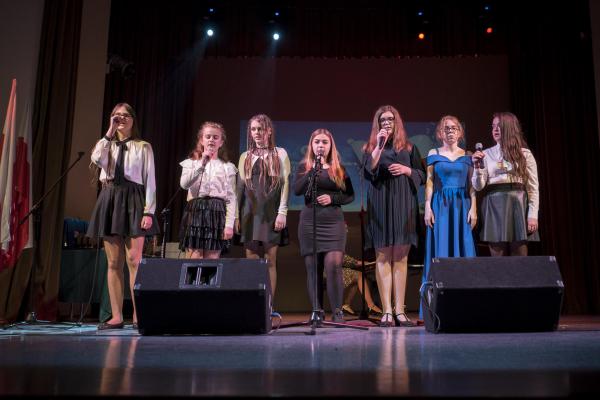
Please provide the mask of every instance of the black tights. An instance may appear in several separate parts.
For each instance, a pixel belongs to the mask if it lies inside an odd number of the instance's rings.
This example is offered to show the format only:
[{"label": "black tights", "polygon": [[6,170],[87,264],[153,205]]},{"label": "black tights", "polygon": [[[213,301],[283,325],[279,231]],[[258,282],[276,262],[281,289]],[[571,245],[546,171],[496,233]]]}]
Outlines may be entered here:
[{"label": "black tights", "polygon": [[[315,295],[317,295],[317,311],[323,308],[323,271],[325,270],[327,282],[327,291],[330,304],[333,312],[337,309],[341,309],[343,300],[343,293],[344,289],[342,273],[343,252],[339,251],[329,251],[328,253],[317,253],[317,271],[314,270],[313,256],[309,255],[304,257],[305,264],[307,272],[307,285],[311,306],[315,304]],[[315,271],[317,280],[317,294],[314,293],[314,287]]]}]

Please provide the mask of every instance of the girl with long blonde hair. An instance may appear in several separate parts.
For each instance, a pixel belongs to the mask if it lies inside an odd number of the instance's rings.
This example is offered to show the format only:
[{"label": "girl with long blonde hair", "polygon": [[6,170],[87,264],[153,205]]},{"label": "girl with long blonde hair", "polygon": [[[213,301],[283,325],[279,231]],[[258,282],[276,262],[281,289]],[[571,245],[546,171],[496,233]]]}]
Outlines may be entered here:
[{"label": "girl with long blonde hair", "polygon": [[[298,233],[301,254],[304,258],[307,275],[307,286],[311,304],[316,305],[316,311],[320,310],[318,318],[323,318],[323,270],[327,277],[327,291],[331,308],[333,322],[344,322],[342,307],[344,289],[342,267],[346,241],[346,230],[341,206],[353,202],[354,192],[351,181],[342,164],[332,133],[325,129],[321,128],[312,132],[304,159],[299,163],[294,182],[294,191],[296,195],[304,195],[305,205],[301,212]],[[310,185],[317,185],[316,200],[316,220],[313,220],[313,200]],[[316,242],[317,249],[316,270],[312,244]],[[313,237],[313,222],[316,226],[316,237]],[[316,293],[313,282],[317,279],[317,288]]]}]

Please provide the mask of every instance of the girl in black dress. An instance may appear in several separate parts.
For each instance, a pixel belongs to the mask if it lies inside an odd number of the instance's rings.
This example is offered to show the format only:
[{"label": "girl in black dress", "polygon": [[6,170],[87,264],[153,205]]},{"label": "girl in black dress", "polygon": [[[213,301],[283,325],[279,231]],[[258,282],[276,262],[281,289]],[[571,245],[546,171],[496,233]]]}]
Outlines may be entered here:
[{"label": "girl in black dress", "polygon": [[276,261],[278,246],[286,244],[287,235],[281,235],[286,227],[286,221],[288,206],[290,163],[288,155],[285,149],[275,146],[275,131],[272,121],[267,115],[261,114],[253,116],[249,121],[247,128],[247,151],[240,156],[238,167],[239,172],[238,187],[239,220],[236,221],[236,229],[240,234],[241,240],[244,244],[247,258],[256,259],[263,256],[268,260],[269,274],[272,294],[275,294],[277,276],[276,271]]},{"label": "girl in black dress", "polygon": [[133,291],[137,270],[141,259],[145,236],[150,236],[159,233],[158,224],[154,215],[156,204],[156,190],[153,152],[150,144],[139,138],[135,110],[125,102],[116,105],[111,114],[108,130],[103,138],[98,141],[91,155],[92,165],[101,169],[99,180],[102,184],[102,188],[93,211],[87,233],[90,238],[102,237],[108,263],[107,279],[112,318],[98,326],[98,330],[111,329],[120,329],[124,326],[122,309],[123,305],[124,289],[123,262],[128,265],[131,296],[133,303],[133,326],[137,329],[137,319]]},{"label": "girl in black dress", "polygon": [[[344,322],[342,307],[344,287],[343,283],[342,266],[346,240],[346,230],[341,205],[351,203],[355,197],[351,181],[341,163],[332,134],[327,129],[317,129],[311,136],[305,157],[298,167],[294,182],[295,195],[305,195],[305,207],[301,210],[298,232],[301,254],[304,258],[307,271],[307,284],[311,304],[316,305],[319,311],[322,307],[323,269],[327,277],[327,290],[332,312],[332,321],[337,322]],[[309,189],[315,168],[319,163],[316,174],[317,191],[316,196],[316,238],[313,238],[313,222],[312,195]],[[318,263],[315,271],[313,253],[313,239],[316,240]],[[315,273],[318,285],[316,294],[314,288]]]},{"label": "girl in black dress", "polygon": [[[411,245],[418,246],[418,209],[417,188],[425,182],[425,174],[418,149],[407,140],[401,117],[394,107],[388,105],[380,107],[376,112],[373,121],[371,134],[368,142],[365,146],[364,175],[369,182],[367,196],[367,211],[368,223],[366,232],[367,244],[376,250],[376,276],[384,314],[381,320],[380,326],[414,326],[405,313],[405,298],[407,275],[407,258]],[[395,308],[392,310],[392,291]]]}]

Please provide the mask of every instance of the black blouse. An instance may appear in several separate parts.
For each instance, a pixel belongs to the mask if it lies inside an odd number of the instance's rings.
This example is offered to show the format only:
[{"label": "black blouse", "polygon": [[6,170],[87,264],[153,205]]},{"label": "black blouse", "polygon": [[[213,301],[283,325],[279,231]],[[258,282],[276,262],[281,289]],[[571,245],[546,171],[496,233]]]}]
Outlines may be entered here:
[{"label": "black blouse", "polygon": [[[354,199],[354,190],[349,176],[346,173],[344,178],[345,189],[343,190],[330,178],[327,169],[322,169],[318,171],[317,180],[317,197],[324,194],[330,195],[332,202],[329,206],[339,206],[351,203]],[[307,197],[306,193],[309,183],[309,178],[312,174],[312,170],[305,172],[305,168],[303,163],[301,163],[296,172],[293,187],[296,195],[304,195],[304,201],[306,206],[312,206],[311,192]]]}]

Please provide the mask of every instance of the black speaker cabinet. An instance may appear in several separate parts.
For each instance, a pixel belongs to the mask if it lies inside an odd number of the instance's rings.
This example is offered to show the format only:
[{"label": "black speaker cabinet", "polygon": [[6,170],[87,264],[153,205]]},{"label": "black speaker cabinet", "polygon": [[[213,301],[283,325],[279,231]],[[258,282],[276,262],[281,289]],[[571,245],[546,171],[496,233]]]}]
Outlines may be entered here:
[{"label": "black speaker cabinet", "polygon": [[432,260],[428,280],[423,290],[422,303],[426,330],[430,332],[508,332],[531,331],[549,331],[557,329],[562,302],[564,287],[556,259],[552,256],[538,256],[534,257],[485,257],[463,258],[437,258]]},{"label": "black speaker cabinet", "polygon": [[255,334],[268,333],[271,329],[271,293],[266,260],[234,259],[197,260],[187,259],[160,259],[149,258],[142,260],[137,275],[134,288],[139,330],[142,335],[167,334],[185,334],[224,333],[239,334],[250,333]]}]

